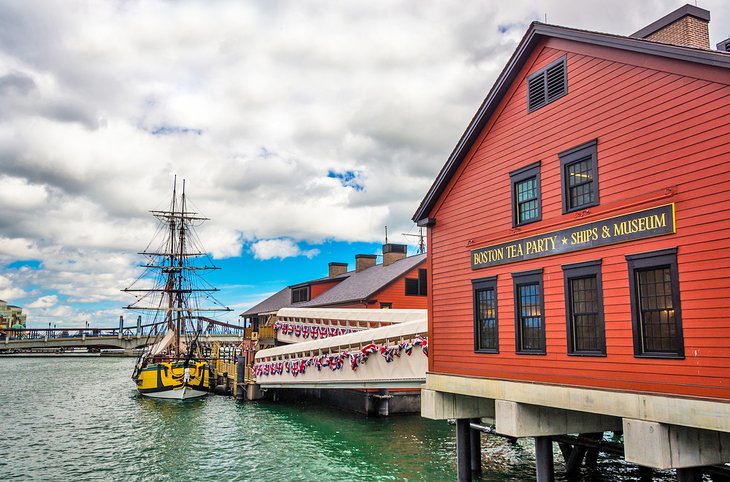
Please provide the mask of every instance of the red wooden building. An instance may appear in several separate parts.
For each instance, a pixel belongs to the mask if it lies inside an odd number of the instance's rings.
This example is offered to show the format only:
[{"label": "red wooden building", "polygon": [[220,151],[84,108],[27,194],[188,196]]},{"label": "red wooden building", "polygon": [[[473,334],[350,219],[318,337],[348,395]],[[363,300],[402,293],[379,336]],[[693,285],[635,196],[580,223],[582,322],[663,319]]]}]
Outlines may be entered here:
[{"label": "red wooden building", "polygon": [[277,310],[287,307],[364,308],[373,309],[425,309],[427,305],[427,285],[426,254],[407,256],[407,245],[387,243],[383,245],[383,262],[377,265],[377,256],[373,254],[360,254],[355,256],[355,270],[347,271],[348,264],[337,262],[329,263],[328,277],[298,283],[284,288],[241,314],[246,324],[257,331],[264,325],[272,325]]},{"label": "red wooden building", "polygon": [[[629,37],[533,23],[436,179],[413,218],[428,229],[430,292],[429,297],[430,369],[423,397],[423,415],[433,418],[489,418],[498,431],[507,435],[544,437],[575,432],[625,431],[626,458],[647,466],[687,468],[730,460],[727,444],[730,427],[730,54],[709,49],[709,11],[687,5]],[[679,446],[678,429],[701,441],[684,448],[684,459],[663,448]],[[698,453],[700,443],[707,443],[713,455],[702,458]]]}]

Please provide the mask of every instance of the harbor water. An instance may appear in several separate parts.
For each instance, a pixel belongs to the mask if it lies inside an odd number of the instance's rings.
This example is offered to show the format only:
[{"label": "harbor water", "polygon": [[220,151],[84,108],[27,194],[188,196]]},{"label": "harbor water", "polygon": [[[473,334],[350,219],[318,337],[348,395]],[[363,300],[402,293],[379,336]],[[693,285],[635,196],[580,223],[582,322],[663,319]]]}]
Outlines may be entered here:
[{"label": "harbor water", "polygon": [[[127,358],[75,358],[67,357],[25,358],[1,357],[0,362],[0,453],[0,480],[136,480],[165,481],[198,480],[289,481],[357,480],[379,481],[410,480],[447,481],[456,479],[454,427],[442,421],[429,421],[416,416],[369,418],[325,407],[268,403],[239,403],[228,397],[212,396],[187,402],[157,401],[139,396],[130,377],[134,360]],[[515,444],[496,436],[482,436],[484,473],[482,480],[505,481],[534,481],[534,453],[529,439]],[[582,475],[584,480],[639,480],[635,469],[616,458],[601,456],[598,475]],[[560,472],[562,459],[556,452],[556,469]],[[654,480],[672,480],[668,475]]]}]

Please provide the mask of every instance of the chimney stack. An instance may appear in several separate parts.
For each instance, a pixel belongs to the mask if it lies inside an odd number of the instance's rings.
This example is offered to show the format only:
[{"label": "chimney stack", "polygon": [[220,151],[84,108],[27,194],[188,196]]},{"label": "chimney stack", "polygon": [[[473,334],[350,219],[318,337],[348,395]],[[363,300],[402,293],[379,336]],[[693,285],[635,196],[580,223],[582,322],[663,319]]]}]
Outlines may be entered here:
[{"label": "chimney stack", "polygon": [[388,243],[383,245],[382,249],[383,253],[383,266],[387,266],[397,261],[406,257],[407,250],[407,246],[403,244],[398,244]]},{"label": "chimney stack", "polygon": [[653,41],[681,46],[710,49],[709,36],[710,11],[691,5],[687,4],[629,36],[644,39]]},{"label": "chimney stack", "polygon": [[337,262],[331,262],[328,264],[329,272],[328,277],[331,278],[346,273],[348,265],[347,263]]},{"label": "chimney stack", "polygon": [[372,267],[376,265],[376,261],[377,257],[376,255],[364,254],[359,254],[355,256],[356,264],[356,272],[358,273],[364,270]]}]

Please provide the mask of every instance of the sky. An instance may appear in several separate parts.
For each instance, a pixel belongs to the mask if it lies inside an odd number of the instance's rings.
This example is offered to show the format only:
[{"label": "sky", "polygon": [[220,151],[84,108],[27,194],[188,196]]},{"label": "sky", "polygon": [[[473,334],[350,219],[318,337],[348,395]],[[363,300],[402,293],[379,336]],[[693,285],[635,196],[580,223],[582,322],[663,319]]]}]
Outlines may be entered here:
[{"label": "sky", "polygon": [[[410,243],[409,254],[415,254],[418,230],[410,218],[532,20],[627,36],[685,3],[680,1],[589,0],[433,1],[310,1],[0,0],[0,299],[24,308],[30,326],[114,326],[132,297],[122,292],[141,272],[139,255],[154,234],[157,223],[148,211],[168,206],[174,176],[186,180],[187,199],[210,220],[199,228],[199,236],[219,268],[207,280],[221,289],[216,298],[234,310],[220,319],[236,323],[241,312],[289,284],[326,276],[328,261],[348,262],[353,270],[355,254],[378,254],[388,225],[389,242]],[[723,0],[700,0],[697,5],[711,11],[711,46],[730,36],[730,12]]]}]

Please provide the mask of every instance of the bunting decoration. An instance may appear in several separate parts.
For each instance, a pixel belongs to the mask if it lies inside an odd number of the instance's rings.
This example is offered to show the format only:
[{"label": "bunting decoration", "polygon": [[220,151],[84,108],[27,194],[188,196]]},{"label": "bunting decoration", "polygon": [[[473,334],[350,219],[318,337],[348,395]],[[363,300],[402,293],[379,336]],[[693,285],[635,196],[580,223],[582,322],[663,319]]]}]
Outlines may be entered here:
[{"label": "bunting decoration", "polygon": [[310,338],[315,340],[321,338],[325,338],[343,335],[356,332],[360,330],[334,326],[322,325],[314,325],[276,321],[273,326],[274,332],[284,335],[292,335],[306,339]]},{"label": "bunting decoration", "polygon": [[[350,351],[344,350],[335,354],[323,354],[302,358],[258,363],[254,364],[252,371],[255,377],[288,374],[296,377],[300,374],[305,374],[307,369],[313,366],[319,371],[328,368],[332,371],[341,370],[347,360],[351,369],[356,372],[358,367],[366,363],[371,354],[380,354],[387,363],[391,363],[404,352],[410,357],[415,346],[419,347],[424,355],[428,356],[428,338],[418,334],[413,340],[403,341],[395,345],[383,344],[379,346],[374,343],[367,344],[358,350]],[[281,326],[282,333],[290,328]],[[310,335],[314,332],[310,329]]]}]

